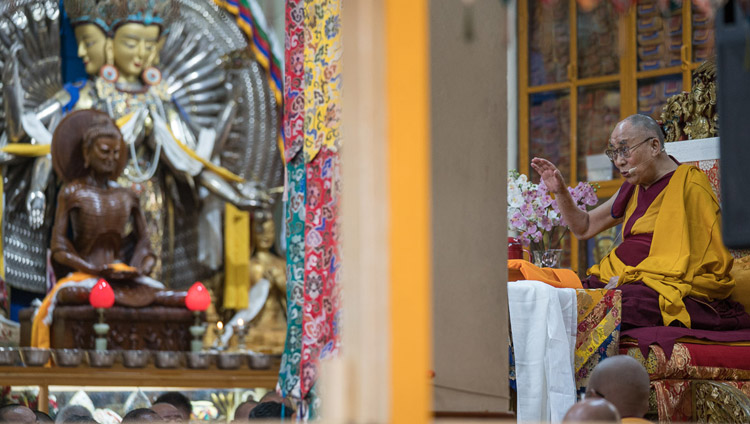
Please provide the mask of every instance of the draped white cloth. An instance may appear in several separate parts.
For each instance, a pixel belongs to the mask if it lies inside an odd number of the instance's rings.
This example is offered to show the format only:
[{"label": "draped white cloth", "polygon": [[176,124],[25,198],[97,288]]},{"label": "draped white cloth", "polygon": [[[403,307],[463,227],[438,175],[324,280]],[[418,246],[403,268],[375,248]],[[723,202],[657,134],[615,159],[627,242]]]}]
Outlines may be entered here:
[{"label": "draped white cloth", "polygon": [[576,401],[576,393],[574,373],[574,355],[577,327],[577,302],[575,289],[559,289],[538,281],[522,281],[508,282],[508,293],[511,328],[514,348],[517,386],[517,422],[560,422],[567,411]]}]

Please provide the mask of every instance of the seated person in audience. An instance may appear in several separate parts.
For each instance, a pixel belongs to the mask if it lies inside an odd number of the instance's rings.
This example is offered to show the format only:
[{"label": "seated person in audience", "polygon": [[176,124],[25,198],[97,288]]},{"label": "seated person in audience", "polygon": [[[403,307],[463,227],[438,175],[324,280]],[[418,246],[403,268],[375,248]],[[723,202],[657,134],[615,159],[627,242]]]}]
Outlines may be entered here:
[{"label": "seated person in audience", "polygon": [[139,408],[129,411],[123,418],[121,422],[123,424],[132,423],[136,424],[146,422],[159,422],[164,421],[154,410],[146,408]]},{"label": "seated person in audience", "polygon": [[0,407],[0,423],[27,424],[35,424],[37,419],[33,411],[27,407],[19,404],[10,404]]},{"label": "seated person in audience", "polygon": [[37,420],[38,423],[43,424],[50,423],[54,423],[54,420],[46,413],[42,411],[36,410],[32,410],[36,416]]},{"label": "seated person in audience", "polygon": [[649,423],[643,419],[648,410],[648,405],[650,382],[648,373],[642,364],[632,357],[625,355],[618,355],[606,359],[597,365],[590,377],[585,395],[586,399],[602,398],[607,400],[615,406],[624,422],[631,423]]},{"label": "seated person in audience", "polygon": [[250,411],[249,418],[251,420],[260,420],[272,418],[291,418],[293,414],[292,410],[281,403],[277,402],[262,402]]},{"label": "seated person in audience", "polygon": [[237,422],[247,421],[250,413],[253,408],[258,405],[258,402],[251,400],[247,400],[239,405],[236,409],[234,415],[234,421]]},{"label": "seated person in audience", "polygon": [[91,413],[88,409],[83,406],[79,405],[68,405],[60,410],[56,416],[55,423],[59,424],[77,422],[95,422]]},{"label": "seated person in audience", "polygon": [[170,404],[178,409],[182,415],[183,421],[189,421],[192,413],[192,405],[190,399],[186,396],[179,392],[174,391],[170,392],[166,392],[162,394],[156,399],[154,403],[165,403]]},{"label": "seated person in audience", "polygon": [[610,137],[606,152],[625,180],[616,194],[600,206],[588,212],[578,209],[567,189],[562,173],[546,159],[534,158],[531,165],[554,195],[564,220],[577,238],[584,240],[623,222],[623,242],[588,271],[589,276],[583,283],[584,288],[617,288],[622,291],[622,329],[661,326],[678,326],[690,329],[729,330],[750,328],[750,318],[740,304],[727,300],[736,284],[730,275],[733,259],[722,242],[719,204],[706,175],[696,167],[679,163],[665,152],[663,131],[653,119],[644,115],[632,115],[616,125]]},{"label": "seated person in audience", "polygon": [[174,406],[168,403],[161,402],[163,403],[156,403],[151,406],[151,409],[155,411],[164,421],[175,422],[181,422],[185,421],[183,418],[183,413]]},{"label": "seated person in audience", "polygon": [[284,398],[274,390],[271,390],[263,395],[258,403],[274,402],[283,403],[287,409],[288,408],[293,411],[294,410],[293,405],[289,397]]},{"label": "seated person in audience", "polygon": [[566,414],[563,419],[563,423],[588,422],[620,422],[620,417],[616,408],[611,403],[604,399],[586,399],[573,405]]}]

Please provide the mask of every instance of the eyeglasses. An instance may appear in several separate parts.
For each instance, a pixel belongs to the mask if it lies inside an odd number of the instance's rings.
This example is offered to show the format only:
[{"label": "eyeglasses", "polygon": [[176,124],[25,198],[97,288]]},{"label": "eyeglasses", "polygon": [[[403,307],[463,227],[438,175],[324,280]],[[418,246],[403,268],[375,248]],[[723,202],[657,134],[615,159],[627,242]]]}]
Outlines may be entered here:
[{"label": "eyeglasses", "polygon": [[651,136],[641,142],[636,144],[633,146],[625,146],[615,149],[606,149],[605,153],[610,160],[614,162],[619,155],[626,159],[630,157],[631,152],[641,145],[655,137]]}]

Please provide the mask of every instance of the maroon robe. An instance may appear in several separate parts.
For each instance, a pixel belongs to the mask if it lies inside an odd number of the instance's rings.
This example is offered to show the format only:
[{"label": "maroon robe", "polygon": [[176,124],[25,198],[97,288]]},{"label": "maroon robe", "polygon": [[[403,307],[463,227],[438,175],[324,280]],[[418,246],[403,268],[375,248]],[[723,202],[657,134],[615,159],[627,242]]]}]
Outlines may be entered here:
[{"label": "maroon robe", "polygon": [[[662,315],[659,305],[659,294],[641,282],[634,282],[617,287],[622,293],[622,336],[630,336],[639,340],[639,345],[660,344],[669,355],[676,339],[682,337],[692,337],[721,342],[726,342],[750,340],[750,328],[750,318],[741,304],[727,299],[708,302],[688,296],[682,299],[690,316],[692,329],[684,328],[678,321],[674,321],[672,327],[664,327]],[[635,222],[642,217],[652,203],[667,186],[674,172],[666,175],[647,189],[638,190],[637,208],[623,227],[623,240],[616,250],[617,257],[627,266],[636,266],[649,255],[653,233],[632,235],[630,232]],[[624,182],[613,205],[611,213],[614,218],[622,218],[625,214],[626,208],[635,190],[632,184]],[[604,288],[606,284],[593,275],[582,281],[584,288]]]}]

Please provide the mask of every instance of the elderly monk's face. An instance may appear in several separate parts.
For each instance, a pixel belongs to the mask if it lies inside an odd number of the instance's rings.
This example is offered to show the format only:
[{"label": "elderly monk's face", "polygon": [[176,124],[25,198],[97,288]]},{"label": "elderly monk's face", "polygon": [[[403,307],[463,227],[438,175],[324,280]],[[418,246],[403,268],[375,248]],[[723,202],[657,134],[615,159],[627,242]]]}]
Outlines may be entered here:
[{"label": "elderly monk's face", "polygon": [[628,122],[620,122],[615,128],[610,138],[607,148],[616,152],[613,162],[623,177],[630,183],[634,185],[650,181],[655,163],[654,148],[659,142],[657,138],[642,131],[634,129]]}]

